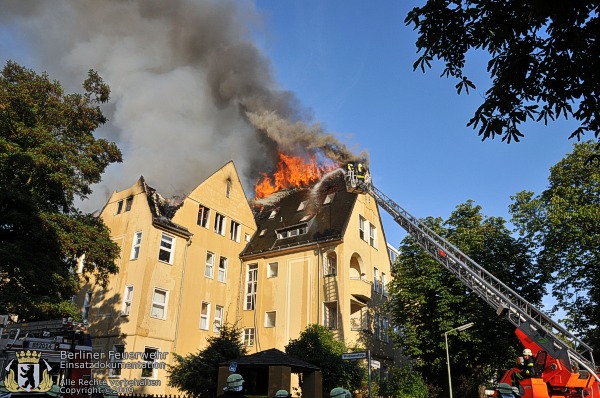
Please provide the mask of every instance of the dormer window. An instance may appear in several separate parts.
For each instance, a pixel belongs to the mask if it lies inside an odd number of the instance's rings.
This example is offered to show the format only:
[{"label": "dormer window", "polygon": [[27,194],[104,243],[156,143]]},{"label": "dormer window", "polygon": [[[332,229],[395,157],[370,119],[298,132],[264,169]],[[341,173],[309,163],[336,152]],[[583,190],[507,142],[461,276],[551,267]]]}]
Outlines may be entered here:
[{"label": "dormer window", "polygon": [[302,201],[299,206],[297,210],[297,211],[301,211],[306,207],[307,201]]},{"label": "dormer window", "polygon": [[270,219],[276,218],[275,217],[277,213],[277,210],[274,210],[270,213],[269,218]]},{"label": "dormer window", "polygon": [[308,230],[308,224],[304,223],[293,226],[277,230],[276,229],[277,239],[283,239],[291,237],[299,236],[300,235],[306,234]]},{"label": "dormer window", "polygon": [[264,229],[260,231],[259,236],[261,236],[261,237],[265,235],[267,231],[267,229]]},{"label": "dormer window", "polygon": [[335,193],[329,193],[325,198],[323,204],[324,205],[330,204],[332,202],[335,195]]}]

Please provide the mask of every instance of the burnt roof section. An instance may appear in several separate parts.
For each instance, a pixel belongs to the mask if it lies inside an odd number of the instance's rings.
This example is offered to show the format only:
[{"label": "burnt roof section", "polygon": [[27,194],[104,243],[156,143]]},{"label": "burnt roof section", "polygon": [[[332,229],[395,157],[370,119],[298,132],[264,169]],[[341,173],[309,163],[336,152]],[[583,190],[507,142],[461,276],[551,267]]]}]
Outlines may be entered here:
[{"label": "burnt roof section", "polygon": [[177,196],[167,199],[161,196],[156,190],[147,184],[143,176],[139,178],[147,198],[152,217],[153,225],[157,227],[185,237],[193,236],[192,235],[187,228],[171,221],[176,212],[183,204],[186,197],[184,196]]},{"label": "burnt roof section", "polygon": [[267,198],[256,200],[250,203],[253,209],[257,226],[257,231],[240,256],[241,258],[308,245],[341,239],[357,197],[356,193],[347,193],[343,171],[339,169],[326,174],[318,183],[311,187],[302,189],[288,190],[274,194]]},{"label": "burnt roof section", "polygon": [[236,359],[229,361],[222,362],[218,365],[227,366],[232,362],[236,362],[238,366],[287,366],[291,367],[294,373],[320,370],[319,367],[289,355],[277,349],[272,348]]}]

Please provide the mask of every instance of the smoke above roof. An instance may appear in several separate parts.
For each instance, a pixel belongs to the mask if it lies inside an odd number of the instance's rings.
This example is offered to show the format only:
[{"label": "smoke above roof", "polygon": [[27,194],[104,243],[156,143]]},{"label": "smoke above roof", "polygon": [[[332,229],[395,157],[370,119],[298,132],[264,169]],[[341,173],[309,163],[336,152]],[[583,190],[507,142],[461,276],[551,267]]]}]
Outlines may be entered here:
[{"label": "smoke above roof", "polygon": [[310,111],[302,106],[293,93],[280,87],[274,79],[270,61],[249,38],[261,28],[261,18],[251,2],[235,0],[130,0],[83,0],[57,1],[29,0],[3,3],[0,24],[10,29],[17,41],[25,41],[28,55],[37,65],[23,65],[42,71],[61,81],[67,91],[78,91],[89,69],[97,70],[111,88],[111,102],[105,112],[110,122],[100,130],[100,135],[116,142],[124,153],[124,163],[110,166],[91,199],[81,207],[88,212],[103,205],[110,192],[128,187],[142,175],[166,196],[187,193],[229,160],[234,160],[248,194],[260,171],[272,171],[280,150],[296,154],[306,152],[341,163],[357,158],[345,145],[310,119]]}]

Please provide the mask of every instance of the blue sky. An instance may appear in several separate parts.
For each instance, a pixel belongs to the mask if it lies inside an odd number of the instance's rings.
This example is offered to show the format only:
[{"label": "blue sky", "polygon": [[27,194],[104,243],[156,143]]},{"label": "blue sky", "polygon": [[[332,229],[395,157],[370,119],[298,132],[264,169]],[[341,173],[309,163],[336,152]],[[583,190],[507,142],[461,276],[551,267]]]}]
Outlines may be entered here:
[{"label": "blue sky", "polygon": [[[471,199],[483,207],[484,214],[509,219],[508,210],[511,196],[522,190],[530,190],[538,193],[546,187],[550,167],[571,151],[573,140],[567,140],[573,125],[564,121],[547,125],[530,123],[523,128],[525,135],[521,142],[507,144],[498,139],[482,142],[475,131],[466,125],[481,101],[489,80],[485,72],[485,60],[479,55],[473,55],[467,64],[468,74],[478,87],[468,95],[457,95],[454,87],[457,82],[440,76],[442,70],[439,64],[426,73],[411,70],[416,57],[416,32],[402,23],[408,11],[424,1],[294,1],[258,0],[255,5],[265,19],[265,32],[259,46],[270,56],[279,83],[296,94],[328,131],[338,135],[353,148],[369,150],[375,186],[416,217],[439,216],[446,218],[456,205]],[[389,242],[396,247],[404,235],[403,231],[384,213],[385,232]]]},{"label": "blue sky", "polygon": [[[446,218],[458,204],[471,200],[483,207],[484,215],[508,217],[509,197],[522,190],[531,190],[538,193],[546,187],[549,169],[570,151],[574,141],[566,139],[573,129],[572,123],[561,121],[550,125],[530,124],[524,126],[525,138],[519,143],[505,144],[498,139],[481,142],[476,132],[466,125],[479,104],[488,85],[483,57],[476,53],[468,62],[466,71],[478,88],[469,95],[457,95],[454,87],[457,82],[439,76],[442,69],[436,64],[426,73],[411,70],[416,57],[416,33],[403,22],[408,10],[425,2],[382,0],[371,2],[354,0],[302,1],[257,0],[253,3],[239,1],[235,4],[250,6],[255,29],[250,38],[269,60],[275,80],[281,89],[292,91],[328,133],[335,135],[357,153],[363,150],[369,151],[373,179],[376,186],[416,217],[439,216]],[[137,39],[128,32],[137,22],[115,24],[102,30],[103,23],[80,23],[57,4],[74,4],[78,2],[44,3],[48,9],[35,17],[15,18],[8,12],[0,20],[0,62],[12,59],[38,71],[45,70],[62,82],[71,78],[80,83],[90,67],[98,70],[112,87],[117,105],[116,121],[132,109],[119,105],[127,102],[127,94],[134,90],[113,69],[132,68],[136,60],[133,56],[120,64],[116,56],[85,50],[91,43],[108,54],[128,54],[127,44]],[[125,150],[135,147],[147,150],[142,157],[126,156],[124,164],[108,170],[106,179],[114,185],[96,191],[101,205],[111,190],[129,187],[142,173],[152,182],[155,170],[149,172],[148,156],[156,156],[156,147],[140,145],[143,135],[137,135],[121,144]],[[186,75],[181,67],[168,76],[168,83],[154,76],[149,85],[156,91],[139,93],[143,101],[152,95],[161,98],[147,103],[146,114],[160,115],[160,110],[148,108],[174,100],[167,90],[179,87],[179,93],[186,91],[186,84],[176,85],[174,75]],[[196,141],[169,159],[202,158],[219,151],[203,151],[204,141]],[[387,241],[397,247],[405,233],[383,213]],[[247,150],[242,144],[237,150],[232,139],[223,145],[235,162],[237,151]],[[122,132],[108,131],[106,135],[124,137],[139,126],[128,124]],[[162,167],[170,182],[184,166]],[[98,39],[109,35],[111,28],[123,35],[123,42]],[[91,32],[87,38],[77,42],[71,28]],[[175,117],[190,111],[184,102],[174,113]],[[145,129],[158,121],[139,118]],[[92,18],[97,14],[105,18],[119,16],[89,12],[84,18]],[[17,1],[9,1],[4,6],[28,8]],[[154,46],[138,46],[146,54],[153,54]],[[212,164],[224,165],[225,158],[217,158]],[[208,173],[216,169],[212,166],[200,167]],[[131,113],[130,120],[138,120],[138,114]],[[189,131],[191,125],[183,125],[183,131]],[[130,73],[125,75],[137,78],[141,75]],[[123,46],[120,53],[111,48]],[[139,58],[150,63],[154,58]],[[49,18],[49,10],[57,10]],[[51,51],[44,43],[52,43]]]}]

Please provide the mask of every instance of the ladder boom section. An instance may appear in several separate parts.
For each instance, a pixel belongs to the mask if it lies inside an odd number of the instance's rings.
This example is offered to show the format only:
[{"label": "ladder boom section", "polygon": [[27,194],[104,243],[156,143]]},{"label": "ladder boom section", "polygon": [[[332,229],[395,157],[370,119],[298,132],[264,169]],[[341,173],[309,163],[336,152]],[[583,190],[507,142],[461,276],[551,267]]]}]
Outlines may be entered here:
[{"label": "ladder boom section", "polygon": [[562,358],[566,363],[582,367],[595,374],[595,366],[591,348],[548,316],[536,308],[512,289],[507,286],[445,239],[441,237],[371,184],[367,184],[363,189],[374,197],[377,203],[427,251],[444,267],[458,278],[469,288],[496,310],[497,314],[505,317],[516,327],[520,329],[531,339],[555,358]]}]

